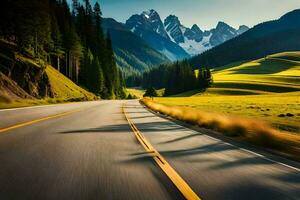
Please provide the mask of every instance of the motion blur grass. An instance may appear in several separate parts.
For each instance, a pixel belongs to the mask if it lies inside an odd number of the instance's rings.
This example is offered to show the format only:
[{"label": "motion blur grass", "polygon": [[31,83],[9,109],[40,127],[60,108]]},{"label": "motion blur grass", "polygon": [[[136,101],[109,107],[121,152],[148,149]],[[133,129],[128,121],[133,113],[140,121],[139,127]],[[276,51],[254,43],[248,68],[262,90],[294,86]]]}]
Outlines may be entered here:
[{"label": "motion blur grass", "polygon": [[286,155],[300,161],[300,52],[286,52],[268,56],[264,58],[252,61],[238,62],[219,68],[213,70],[214,84],[204,92],[198,90],[190,91],[169,97],[155,98],[153,102],[145,98],[144,103],[152,109],[180,120],[215,130],[228,136],[247,141],[259,146],[265,147]]},{"label": "motion blur grass", "polygon": [[[173,97],[155,98],[155,101],[162,104],[170,106],[179,106],[187,108],[195,108],[207,112],[216,112],[222,114],[251,118],[268,122],[275,128],[292,132],[299,133],[300,131],[300,92],[295,92],[291,93],[272,94],[262,95],[220,95],[220,93],[217,95],[203,95],[188,97]],[[292,115],[294,116],[287,116]]]},{"label": "motion blur grass", "polygon": [[157,103],[157,99],[153,101],[149,99],[142,99],[143,103],[148,107],[153,110],[179,120],[203,127],[215,130],[226,135],[227,136],[236,138],[238,140],[246,141],[261,147],[267,148],[279,154],[284,155],[298,161],[300,160],[300,135],[296,134],[292,134],[287,132],[279,131],[269,125],[261,120],[257,120],[226,115],[210,112],[205,112],[198,109],[188,107],[178,106],[173,106]]},{"label": "motion blur grass", "polygon": [[235,63],[213,70],[214,85],[205,92],[196,91],[190,91],[167,98],[161,98],[155,100],[166,105],[193,107],[205,111],[244,117],[265,121],[269,123],[275,128],[282,130],[298,133],[300,132],[300,52],[286,52],[268,56],[264,58],[252,61]]}]

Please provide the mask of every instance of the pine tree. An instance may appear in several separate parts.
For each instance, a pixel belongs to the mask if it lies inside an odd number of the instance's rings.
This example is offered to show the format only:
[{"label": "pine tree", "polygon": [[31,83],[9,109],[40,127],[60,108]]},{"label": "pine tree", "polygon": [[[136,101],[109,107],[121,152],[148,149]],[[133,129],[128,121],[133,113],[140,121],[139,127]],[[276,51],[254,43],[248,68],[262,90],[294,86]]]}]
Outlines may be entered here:
[{"label": "pine tree", "polygon": [[102,14],[100,6],[98,2],[96,2],[94,6],[94,10],[95,26],[95,41],[97,44],[96,53],[102,55],[103,55],[105,46],[104,43],[104,36],[102,28]]},{"label": "pine tree", "polygon": [[[5,38],[16,43],[21,53],[25,53],[30,55],[47,61],[74,81],[78,82],[89,90],[98,94],[105,98],[121,98],[125,97],[124,89],[125,85],[121,72],[117,67],[109,34],[105,37],[101,26],[102,20],[102,13],[99,3],[95,3],[93,9],[89,0],[83,0],[83,5],[77,0],[72,0],[72,13],[70,10],[67,0],[33,0],[29,3],[25,0],[4,0],[5,2],[0,8],[0,37]],[[9,20],[8,24],[5,20]]]}]

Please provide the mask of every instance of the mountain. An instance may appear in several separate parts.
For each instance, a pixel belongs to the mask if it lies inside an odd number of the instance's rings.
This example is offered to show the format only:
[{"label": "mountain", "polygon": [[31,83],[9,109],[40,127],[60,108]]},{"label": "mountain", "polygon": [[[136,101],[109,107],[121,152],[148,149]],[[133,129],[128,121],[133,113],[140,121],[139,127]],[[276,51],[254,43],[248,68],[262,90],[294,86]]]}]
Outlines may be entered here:
[{"label": "mountain", "polygon": [[248,27],[242,26],[237,30],[236,30],[223,22],[219,22],[215,29],[207,31],[202,31],[197,25],[193,25],[190,29],[184,26],[175,15],[171,15],[166,18],[163,23],[158,13],[154,10],[150,10],[132,16],[127,20],[125,24],[118,22],[111,18],[103,18],[102,25],[105,31],[109,31],[112,38],[112,41],[117,63],[122,70],[127,74],[134,72],[142,72],[148,69],[152,66],[172,61],[181,60],[203,52],[232,38],[248,30]]},{"label": "mountain", "polygon": [[116,59],[118,65],[122,70],[125,74],[129,74],[133,72],[142,72],[148,69],[152,66],[161,64],[162,63],[170,62],[170,60],[163,54],[159,52],[150,46],[149,47],[148,43],[141,38],[130,31],[127,26],[114,20],[110,18],[104,18],[102,24],[105,31],[109,31],[111,37]]},{"label": "mountain", "polygon": [[131,16],[126,22],[126,25],[131,31],[145,40],[151,46],[155,49],[164,54],[172,61],[182,59],[199,54],[239,35],[250,29],[244,25],[240,26],[238,30],[235,29],[223,22],[219,22],[215,29],[207,31],[203,31],[195,24],[190,28],[184,27],[176,15],[170,15],[165,19],[163,23],[158,13],[154,9]]},{"label": "mountain", "polygon": [[[226,65],[234,62],[246,60],[252,60],[267,56],[268,55],[281,52],[291,51],[295,51],[300,50],[300,9],[288,13],[277,20],[267,22],[257,25],[243,34],[216,47],[201,54],[191,59],[191,63],[195,66],[205,66],[216,67]],[[244,27],[240,27],[241,31]]]},{"label": "mountain", "polygon": [[143,39],[153,48],[166,55],[169,59],[173,61],[190,57],[190,56],[185,50],[175,43],[171,41],[171,40],[167,33],[160,17],[158,13],[155,10],[143,11],[140,15],[137,14],[130,17],[126,22],[126,26],[134,33]]},{"label": "mountain", "polygon": [[233,28],[227,24],[223,22],[219,22],[215,28],[211,30],[207,31],[203,31],[195,24],[190,28],[188,28],[181,24],[181,23],[177,16],[173,15],[169,15],[164,22],[165,28],[171,40],[183,48],[187,52],[191,55],[196,55],[201,53],[213,47],[223,43],[226,41],[231,39],[243,33],[249,29],[247,26],[243,25],[237,30]]},{"label": "mountain", "polygon": [[167,39],[169,39],[169,38],[166,32],[163,24],[159,15],[156,11],[152,9],[152,10],[142,12],[142,14],[138,15],[137,14],[132,16],[126,21],[126,25],[132,30],[132,32],[139,34],[139,35],[143,33],[143,30],[154,32]]}]

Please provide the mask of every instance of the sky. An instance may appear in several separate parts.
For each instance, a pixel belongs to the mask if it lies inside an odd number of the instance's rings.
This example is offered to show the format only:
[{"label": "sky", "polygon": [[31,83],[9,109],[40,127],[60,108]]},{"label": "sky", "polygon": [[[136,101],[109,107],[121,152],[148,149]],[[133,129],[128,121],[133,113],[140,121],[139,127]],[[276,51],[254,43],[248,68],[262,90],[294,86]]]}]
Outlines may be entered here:
[{"label": "sky", "polygon": [[190,27],[194,24],[196,24],[203,30],[207,30],[215,27],[218,21],[223,21],[236,28],[240,25],[246,25],[250,27],[262,22],[277,19],[284,14],[295,9],[300,9],[300,0],[98,0],[102,8],[103,16],[113,18],[120,22],[125,22],[132,14],[140,14],[142,11],[152,9],[156,10],[160,15],[163,21],[168,15],[173,14],[179,17],[180,21],[186,26]]}]

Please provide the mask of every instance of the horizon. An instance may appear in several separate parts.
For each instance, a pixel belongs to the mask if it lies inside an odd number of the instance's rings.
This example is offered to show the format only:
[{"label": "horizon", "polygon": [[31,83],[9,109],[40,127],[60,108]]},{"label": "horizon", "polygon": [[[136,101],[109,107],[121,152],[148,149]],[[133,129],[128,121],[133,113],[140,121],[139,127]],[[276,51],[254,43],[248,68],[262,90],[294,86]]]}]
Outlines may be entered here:
[{"label": "horizon", "polygon": [[[243,2],[235,0],[224,1],[218,0],[196,2],[193,0],[189,0],[182,2],[178,0],[174,0],[172,3],[172,8],[169,7],[170,2],[165,0],[152,0],[148,1],[128,0],[124,1],[114,0],[98,0],[101,6],[104,18],[112,18],[119,22],[125,23],[129,17],[135,14],[140,14],[144,11],[152,9],[156,10],[163,21],[168,15],[176,15],[184,26],[189,27],[196,24],[203,30],[209,30],[216,27],[217,23],[221,21],[224,22],[237,29],[241,25],[245,25],[251,28],[256,25],[266,21],[275,20],[287,13],[296,9],[300,8],[298,0],[289,0],[282,4],[282,1],[278,0],[258,0]],[[95,0],[91,1],[95,3]],[[253,12],[254,8],[256,12]]]}]

